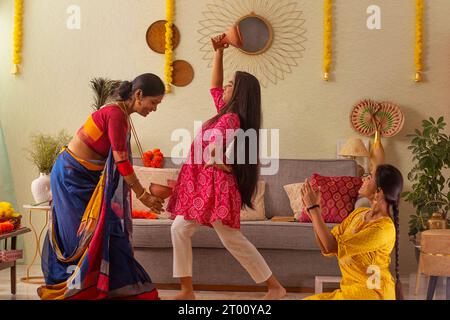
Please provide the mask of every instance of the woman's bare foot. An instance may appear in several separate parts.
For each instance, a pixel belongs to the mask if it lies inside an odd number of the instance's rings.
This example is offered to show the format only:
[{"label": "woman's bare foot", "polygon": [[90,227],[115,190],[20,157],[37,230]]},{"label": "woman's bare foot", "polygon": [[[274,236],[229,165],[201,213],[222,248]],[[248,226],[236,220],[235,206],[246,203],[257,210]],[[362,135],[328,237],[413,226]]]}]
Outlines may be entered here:
[{"label": "woman's bare foot", "polygon": [[286,290],[273,275],[266,281],[266,283],[268,288],[268,292],[267,293],[262,299],[263,300],[278,300],[283,298],[286,294]]},{"label": "woman's bare foot", "polygon": [[195,293],[194,295],[194,290],[192,281],[192,277],[188,276],[189,277],[182,277],[180,278],[181,290],[178,294],[171,298],[169,299],[174,300],[196,300]]},{"label": "woman's bare foot", "polygon": [[190,291],[182,291],[176,295],[175,296],[170,299],[172,300],[196,300],[196,298],[194,292]]},{"label": "woman's bare foot", "polygon": [[286,291],[284,287],[280,287],[280,288],[273,289],[269,289],[269,290],[266,295],[261,299],[263,300],[279,300],[286,296]]}]

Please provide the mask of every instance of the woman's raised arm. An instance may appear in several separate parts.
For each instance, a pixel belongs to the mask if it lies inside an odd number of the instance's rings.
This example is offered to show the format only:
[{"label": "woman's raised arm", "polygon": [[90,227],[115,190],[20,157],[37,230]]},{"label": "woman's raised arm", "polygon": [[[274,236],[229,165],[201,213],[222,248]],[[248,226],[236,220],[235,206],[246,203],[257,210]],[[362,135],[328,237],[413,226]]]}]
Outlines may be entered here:
[{"label": "woman's raised arm", "polygon": [[211,88],[222,88],[223,86],[224,75],[223,74],[223,52],[224,48],[219,48],[215,51],[214,56],[212,70]]},{"label": "woman's raised arm", "polygon": [[311,208],[308,213],[312,221],[314,230],[320,244],[322,251],[327,254],[332,253],[337,253],[338,245],[337,247],[337,242],[333,235],[329,229],[326,225],[322,217],[322,212],[320,206],[320,193],[318,190],[317,192],[313,191],[310,184],[308,180],[306,180],[305,183],[301,189],[302,199],[305,208]]}]

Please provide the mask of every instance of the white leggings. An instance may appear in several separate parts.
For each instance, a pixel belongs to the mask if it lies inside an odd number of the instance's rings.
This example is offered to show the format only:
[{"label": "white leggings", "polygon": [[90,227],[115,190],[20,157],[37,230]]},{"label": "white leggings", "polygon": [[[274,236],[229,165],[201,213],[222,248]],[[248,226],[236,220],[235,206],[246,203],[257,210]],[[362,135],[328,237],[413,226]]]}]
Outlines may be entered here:
[{"label": "white leggings", "polygon": [[[256,283],[262,283],[269,279],[272,273],[269,267],[262,256],[258,251],[238,229],[232,228],[222,224],[219,220],[213,223],[213,227],[225,247],[240,263],[247,271]],[[183,216],[177,216],[174,221],[171,228],[171,235],[173,247],[173,275],[175,278],[192,277],[192,266],[193,262],[192,255],[192,244],[191,239],[197,229],[200,225],[195,221],[185,220]]]}]

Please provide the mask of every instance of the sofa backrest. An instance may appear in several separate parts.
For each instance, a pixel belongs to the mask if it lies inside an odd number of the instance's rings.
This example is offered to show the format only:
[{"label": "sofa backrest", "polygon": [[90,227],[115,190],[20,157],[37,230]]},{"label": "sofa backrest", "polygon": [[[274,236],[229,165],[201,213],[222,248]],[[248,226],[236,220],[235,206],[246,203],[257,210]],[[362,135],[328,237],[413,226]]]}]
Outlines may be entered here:
[{"label": "sofa backrest", "polygon": [[[293,215],[290,205],[289,199],[283,187],[284,185],[302,182],[314,173],[317,173],[326,176],[356,176],[357,171],[356,162],[353,160],[340,160],[336,159],[328,160],[314,160],[292,159],[279,159],[278,172],[274,175],[262,175],[260,178],[266,182],[265,203],[266,216],[270,219],[274,216],[289,216]],[[164,168],[176,168],[180,167],[181,159],[177,158],[171,158],[165,157],[164,164]],[[134,165],[142,165],[142,160],[138,158],[134,158]]]}]

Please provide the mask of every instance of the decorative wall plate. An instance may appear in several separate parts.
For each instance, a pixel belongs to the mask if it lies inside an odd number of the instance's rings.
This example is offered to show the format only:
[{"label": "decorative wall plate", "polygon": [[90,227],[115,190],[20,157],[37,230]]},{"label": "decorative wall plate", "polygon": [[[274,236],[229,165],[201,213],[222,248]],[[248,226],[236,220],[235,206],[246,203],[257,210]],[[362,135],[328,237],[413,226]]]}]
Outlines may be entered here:
[{"label": "decorative wall plate", "polygon": [[181,60],[176,60],[173,64],[173,80],[172,84],[175,86],[179,87],[183,87],[189,85],[192,81],[194,77],[194,70],[192,66],[187,61]]},{"label": "decorative wall plate", "polygon": [[376,126],[374,120],[374,114],[378,111],[379,107],[378,103],[370,99],[366,99],[361,101],[353,107],[353,109],[350,115],[350,119],[352,126],[356,131],[362,135],[367,136],[371,136],[375,134],[376,130]]},{"label": "decorative wall plate", "polygon": [[375,134],[378,129],[383,137],[391,137],[397,134],[402,128],[404,124],[404,116],[398,105],[388,102],[383,102],[379,103],[369,99],[367,99],[360,102],[354,106],[350,116],[350,120],[353,128],[359,133],[365,136],[371,136]]},{"label": "decorative wall plate", "polygon": [[404,123],[404,116],[400,109],[398,105],[388,102],[381,102],[381,108],[376,115],[376,118],[379,124],[380,132],[383,137],[392,137],[399,133],[403,127]]},{"label": "decorative wall plate", "polygon": [[[146,40],[149,47],[154,51],[161,54],[165,54],[165,37],[166,27],[165,29],[166,20],[160,20],[153,23],[148,29],[146,35]],[[177,27],[173,24],[173,31],[174,29],[173,38],[173,50],[179,45],[180,39],[180,33]]]}]

